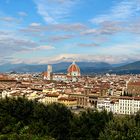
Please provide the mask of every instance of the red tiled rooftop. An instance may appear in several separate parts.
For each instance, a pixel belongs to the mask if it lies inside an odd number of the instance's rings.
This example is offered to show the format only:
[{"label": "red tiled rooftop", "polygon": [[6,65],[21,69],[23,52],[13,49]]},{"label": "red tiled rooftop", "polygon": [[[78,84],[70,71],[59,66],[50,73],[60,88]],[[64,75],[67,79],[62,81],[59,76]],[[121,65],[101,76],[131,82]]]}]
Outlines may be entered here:
[{"label": "red tiled rooftop", "polygon": [[140,86],[140,81],[136,82],[129,82],[128,85],[131,85]]},{"label": "red tiled rooftop", "polygon": [[140,97],[134,97],[124,96],[120,96],[119,99],[123,99],[126,100],[124,99],[129,100],[140,100]]},{"label": "red tiled rooftop", "polygon": [[56,94],[48,94],[45,96],[50,97],[58,97],[60,95]]}]

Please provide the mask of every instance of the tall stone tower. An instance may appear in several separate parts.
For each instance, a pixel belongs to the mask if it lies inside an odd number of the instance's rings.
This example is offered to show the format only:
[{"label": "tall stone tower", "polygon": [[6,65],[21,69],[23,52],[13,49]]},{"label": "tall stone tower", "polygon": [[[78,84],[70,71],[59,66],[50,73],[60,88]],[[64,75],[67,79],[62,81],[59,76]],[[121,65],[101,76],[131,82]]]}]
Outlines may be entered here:
[{"label": "tall stone tower", "polygon": [[48,65],[47,70],[47,80],[51,80],[52,70],[52,66],[50,65]]}]

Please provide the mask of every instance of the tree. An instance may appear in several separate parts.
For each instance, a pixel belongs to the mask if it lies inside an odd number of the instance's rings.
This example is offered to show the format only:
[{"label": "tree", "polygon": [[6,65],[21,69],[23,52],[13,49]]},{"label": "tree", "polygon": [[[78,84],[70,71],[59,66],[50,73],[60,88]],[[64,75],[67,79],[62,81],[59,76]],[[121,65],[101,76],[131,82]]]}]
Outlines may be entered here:
[{"label": "tree", "polygon": [[69,133],[72,115],[71,111],[65,106],[61,104],[57,104],[55,103],[47,106],[41,103],[38,103],[34,101],[28,100],[24,98],[16,98],[18,99],[12,98],[8,98],[4,99],[1,99],[0,102],[0,134],[8,134],[6,135],[12,134],[23,135],[27,134],[38,135],[41,137],[47,136],[51,136],[58,139],[65,139],[69,138]]},{"label": "tree", "polygon": [[98,139],[99,134],[104,128],[107,122],[109,122],[112,118],[112,113],[107,113],[106,111],[98,112],[97,110],[93,110],[89,109],[87,111],[83,112],[82,112],[77,116],[75,116],[74,120],[73,120],[71,136],[71,140],[75,139],[76,140],[83,140],[87,139],[90,140]]},{"label": "tree", "polygon": [[59,140],[60,138],[60,140],[65,139],[63,140],[69,139],[70,136],[69,136],[71,124],[72,115],[73,116],[71,112],[67,107],[62,104],[55,103],[53,104],[48,105],[48,119],[47,124],[49,129],[50,135]]},{"label": "tree", "polygon": [[140,128],[136,126],[136,124],[135,120],[133,116],[129,116],[119,117],[118,116],[113,119],[113,120],[108,123],[104,130],[100,133],[99,140],[106,140],[104,139],[111,140],[131,140],[129,139],[134,140],[139,140],[140,136]]}]

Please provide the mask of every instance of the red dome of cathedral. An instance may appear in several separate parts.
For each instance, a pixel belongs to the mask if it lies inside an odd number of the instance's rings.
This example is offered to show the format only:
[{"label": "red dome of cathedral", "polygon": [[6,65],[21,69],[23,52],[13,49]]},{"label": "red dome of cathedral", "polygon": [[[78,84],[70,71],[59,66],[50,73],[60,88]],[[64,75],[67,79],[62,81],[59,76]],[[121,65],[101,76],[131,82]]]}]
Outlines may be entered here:
[{"label": "red dome of cathedral", "polygon": [[71,73],[76,72],[79,76],[80,74],[80,67],[79,69],[78,65],[74,64],[76,63],[74,61],[69,67],[67,71],[69,72],[67,73],[71,75]]}]

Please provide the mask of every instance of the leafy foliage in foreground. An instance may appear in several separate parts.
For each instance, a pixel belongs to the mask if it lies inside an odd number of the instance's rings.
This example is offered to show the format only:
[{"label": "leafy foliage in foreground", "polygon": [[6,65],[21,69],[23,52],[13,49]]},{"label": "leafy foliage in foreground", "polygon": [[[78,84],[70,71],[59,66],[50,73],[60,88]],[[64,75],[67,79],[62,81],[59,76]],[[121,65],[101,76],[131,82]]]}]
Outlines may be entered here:
[{"label": "leafy foliage in foreground", "polygon": [[105,111],[99,112],[95,110],[88,109],[85,111],[78,114],[73,114],[68,108],[61,104],[55,104],[57,103],[51,104],[46,106],[40,103],[22,98],[13,99],[9,98],[4,99],[0,99],[0,140],[28,140],[26,139],[35,140],[92,140],[119,140],[123,139],[125,140],[129,139],[133,140],[138,140],[140,137],[140,112],[136,116],[114,117],[112,113],[108,113]]},{"label": "leafy foliage in foreground", "polygon": [[29,134],[31,135],[25,134],[7,134],[5,135],[0,135],[0,140],[29,140],[27,139],[32,140],[54,140],[56,139],[46,136],[42,137],[34,135]]},{"label": "leafy foliage in foreground", "polygon": [[103,132],[100,133],[100,135],[99,140],[140,140],[140,124],[139,126],[140,120],[138,123],[137,120],[139,115],[139,111],[136,116],[126,116],[116,117],[107,124]]}]

